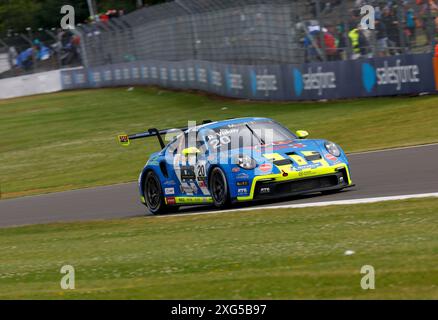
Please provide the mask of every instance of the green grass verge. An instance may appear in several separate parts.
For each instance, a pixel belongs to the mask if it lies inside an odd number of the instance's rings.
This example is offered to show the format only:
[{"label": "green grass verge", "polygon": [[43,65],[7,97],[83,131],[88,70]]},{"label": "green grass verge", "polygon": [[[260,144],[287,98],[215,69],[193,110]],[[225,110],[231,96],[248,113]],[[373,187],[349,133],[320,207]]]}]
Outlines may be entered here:
[{"label": "green grass verge", "polygon": [[128,91],[124,88],[66,92],[0,101],[0,187],[4,198],[130,181],[134,181],[149,154],[158,148],[157,142],[153,139],[133,143],[131,148],[122,148],[116,142],[116,135],[125,131],[129,133],[142,131],[150,127],[162,128],[187,125],[187,120],[218,119],[247,116],[267,116],[275,119],[292,129],[307,129],[314,138],[325,138],[338,142],[348,151],[357,151],[418,144],[438,141],[438,96],[411,98],[386,98],[320,103],[274,103],[233,101],[189,93],[172,92],[149,88],[137,88],[133,91]]},{"label": "green grass verge", "polygon": [[[341,298],[438,299],[438,228],[438,199],[419,199],[406,201],[385,202],[374,204],[224,213],[206,215],[153,218],[142,218],[108,221],[30,226],[0,230],[0,299],[18,298],[81,299],[145,298],[150,299],[266,299]],[[60,290],[61,266],[67,264],[74,266],[76,271],[76,290]],[[360,269],[364,265],[372,265],[376,272],[376,290],[362,290]],[[343,255],[346,250],[353,250],[356,254],[349,256]]]}]

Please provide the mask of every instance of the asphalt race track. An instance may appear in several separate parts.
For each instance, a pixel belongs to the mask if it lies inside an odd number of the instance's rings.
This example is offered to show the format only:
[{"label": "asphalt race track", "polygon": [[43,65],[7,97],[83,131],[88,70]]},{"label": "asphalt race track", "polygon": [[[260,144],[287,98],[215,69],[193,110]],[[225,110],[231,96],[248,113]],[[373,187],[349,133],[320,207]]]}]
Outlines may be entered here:
[{"label": "asphalt race track", "polygon": [[[414,147],[355,154],[349,155],[351,165],[353,181],[356,186],[340,193],[326,196],[316,195],[288,199],[281,201],[252,204],[258,206],[307,203],[336,200],[359,199],[365,198],[416,194],[438,192],[438,144]],[[139,203],[139,198],[136,183],[123,184],[64,192],[58,193],[0,201],[0,227],[56,222],[92,220],[133,217],[148,214],[145,207]],[[214,210],[210,207],[182,208],[180,212],[184,213]]]}]

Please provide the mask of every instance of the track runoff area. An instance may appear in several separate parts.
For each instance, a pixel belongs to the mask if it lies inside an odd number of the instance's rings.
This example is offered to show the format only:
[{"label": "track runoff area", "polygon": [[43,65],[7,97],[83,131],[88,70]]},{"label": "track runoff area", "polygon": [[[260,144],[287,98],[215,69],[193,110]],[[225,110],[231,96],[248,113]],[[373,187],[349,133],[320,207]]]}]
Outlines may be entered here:
[{"label": "track runoff area", "polygon": [[179,216],[231,212],[241,210],[251,211],[256,210],[288,208],[316,207],[334,205],[342,205],[368,203],[426,197],[438,197],[438,170],[436,170],[436,159],[438,159],[438,144],[424,145],[359,153],[349,154],[353,181],[357,186],[336,194],[323,196],[319,194],[290,198],[284,200],[259,203],[246,203],[225,211],[206,206],[182,208],[178,213],[170,215],[152,216],[140,202],[136,182],[109,186],[78,190],[0,201],[0,227],[4,227],[57,222],[80,221],[123,218],[148,215],[154,218],[164,218],[170,216]]}]

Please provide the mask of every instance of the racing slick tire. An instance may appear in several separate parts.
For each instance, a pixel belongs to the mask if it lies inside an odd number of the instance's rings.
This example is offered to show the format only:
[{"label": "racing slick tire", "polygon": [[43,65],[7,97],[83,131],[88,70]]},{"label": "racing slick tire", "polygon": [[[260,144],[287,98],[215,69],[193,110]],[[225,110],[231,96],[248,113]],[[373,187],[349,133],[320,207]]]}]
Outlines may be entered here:
[{"label": "racing slick tire", "polygon": [[178,207],[171,207],[166,205],[161,186],[159,179],[153,171],[149,171],[146,176],[144,184],[144,193],[145,203],[151,213],[155,215],[160,214],[175,212],[178,210]]},{"label": "racing slick tire", "polygon": [[231,201],[229,189],[227,180],[225,174],[221,168],[216,167],[212,169],[210,174],[209,185],[212,198],[214,206],[221,209],[227,208],[231,206]]}]

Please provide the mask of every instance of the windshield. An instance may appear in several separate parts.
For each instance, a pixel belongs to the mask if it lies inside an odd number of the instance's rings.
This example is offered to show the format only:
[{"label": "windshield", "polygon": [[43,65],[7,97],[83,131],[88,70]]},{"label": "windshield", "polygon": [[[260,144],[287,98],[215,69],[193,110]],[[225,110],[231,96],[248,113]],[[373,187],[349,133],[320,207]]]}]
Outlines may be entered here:
[{"label": "windshield", "polygon": [[265,145],[276,144],[284,142],[288,142],[296,138],[289,130],[274,122],[266,120],[267,121],[251,121],[233,124],[230,124],[215,128],[207,128],[203,134],[210,150],[215,151],[227,149],[227,150],[232,149],[250,147],[261,145]]}]

